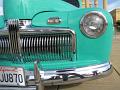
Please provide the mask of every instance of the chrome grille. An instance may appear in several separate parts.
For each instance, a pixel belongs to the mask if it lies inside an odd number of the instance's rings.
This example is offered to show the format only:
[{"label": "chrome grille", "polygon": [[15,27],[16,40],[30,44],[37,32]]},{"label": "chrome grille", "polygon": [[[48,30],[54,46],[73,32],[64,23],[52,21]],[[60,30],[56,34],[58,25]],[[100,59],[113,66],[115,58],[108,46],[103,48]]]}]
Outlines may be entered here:
[{"label": "chrome grille", "polygon": [[72,31],[67,29],[65,30],[57,29],[59,30],[53,29],[31,29],[27,30],[19,30],[18,35],[19,33],[20,38],[19,43],[20,49],[20,53],[15,53],[11,52],[11,50],[16,51],[16,48],[14,44],[11,49],[10,45],[12,44],[10,44],[11,40],[9,40],[9,33],[7,32],[5,33],[4,31],[4,34],[0,33],[0,59],[11,60],[14,62],[18,61],[21,62],[29,62],[37,60],[44,61],[62,60],[72,60],[72,58],[75,52],[75,35]]},{"label": "chrome grille", "polygon": [[6,53],[7,54],[10,50],[9,51],[10,47],[9,44],[9,40],[8,36],[1,36],[0,39],[0,54],[5,54]]}]

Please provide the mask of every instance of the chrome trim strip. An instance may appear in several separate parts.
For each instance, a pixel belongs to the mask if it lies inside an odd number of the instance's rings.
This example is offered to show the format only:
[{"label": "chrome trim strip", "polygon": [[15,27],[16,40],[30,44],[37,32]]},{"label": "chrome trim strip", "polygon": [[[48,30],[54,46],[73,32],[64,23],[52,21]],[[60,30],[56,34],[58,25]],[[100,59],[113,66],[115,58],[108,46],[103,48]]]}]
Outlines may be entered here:
[{"label": "chrome trim strip", "polygon": [[[54,85],[63,85],[68,84],[81,82],[94,79],[100,78],[105,76],[111,73],[112,71],[112,65],[110,63],[106,63],[104,64],[93,66],[86,67],[73,69],[62,70],[48,71],[40,71],[41,75],[41,77],[45,86]],[[26,70],[26,74],[28,85],[32,85],[36,84],[31,80],[34,80],[34,77],[33,72],[27,71]]]}]

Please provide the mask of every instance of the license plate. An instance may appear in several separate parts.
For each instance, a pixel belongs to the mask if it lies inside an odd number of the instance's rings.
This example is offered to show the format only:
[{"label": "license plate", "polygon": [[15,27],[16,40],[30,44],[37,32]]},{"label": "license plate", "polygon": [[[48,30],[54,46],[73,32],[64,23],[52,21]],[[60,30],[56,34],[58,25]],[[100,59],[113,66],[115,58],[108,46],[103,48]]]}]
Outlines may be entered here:
[{"label": "license plate", "polygon": [[24,72],[23,68],[10,67],[6,67],[0,66],[0,86],[25,86],[25,79]]}]

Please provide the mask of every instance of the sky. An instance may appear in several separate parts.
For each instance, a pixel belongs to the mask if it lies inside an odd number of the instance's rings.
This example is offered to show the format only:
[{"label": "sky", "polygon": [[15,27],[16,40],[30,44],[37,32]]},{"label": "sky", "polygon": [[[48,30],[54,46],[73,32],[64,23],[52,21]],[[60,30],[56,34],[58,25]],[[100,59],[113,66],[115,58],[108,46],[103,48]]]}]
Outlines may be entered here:
[{"label": "sky", "polygon": [[[120,0],[108,0],[108,11],[110,11],[116,8],[120,8]],[[103,7],[102,6],[102,0],[99,0],[99,6]]]},{"label": "sky", "polygon": [[[110,11],[116,8],[120,8],[120,0],[108,0],[108,11]],[[3,3],[2,5],[3,0],[0,0],[0,15],[3,15],[3,7],[2,9]],[[102,0],[99,0],[99,5],[102,9]],[[94,0],[92,0],[92,1],[93,1]]]},{"label": "sky", "polygon": [[0,15],[3,15],[3,8],[2,10],[3,3],[2,5],[3,0],[0,0]]}]

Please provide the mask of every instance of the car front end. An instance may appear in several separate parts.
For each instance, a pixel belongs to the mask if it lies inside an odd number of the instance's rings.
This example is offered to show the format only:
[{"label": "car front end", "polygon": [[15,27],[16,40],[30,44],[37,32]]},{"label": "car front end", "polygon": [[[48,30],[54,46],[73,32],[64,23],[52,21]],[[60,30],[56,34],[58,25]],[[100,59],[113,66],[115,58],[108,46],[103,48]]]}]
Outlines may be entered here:
[{"label": "car front end", "polygon": [[96,8],[79,8],[68,3],[63,0],[57,0],[50,5],[50,0],[43,1],[41,0],[30,0],[32,1],[27,0],[23,1],[24,0],[4,0],[4,16],[0,17],[0,49],[0,84],[1,88],[8,89],[10,86],[16,89],[21,88],[25,90],[29,89],[35,86],[39,87],[41,85],[47,86],[52,85],[62,85],[76,83],[99,78],[103,77],[111,73],[112,69],[112,66],[110,62],[110,54],[112,46],[113,28],[113,21],[111,15],[106,11],[102,9]]}]

